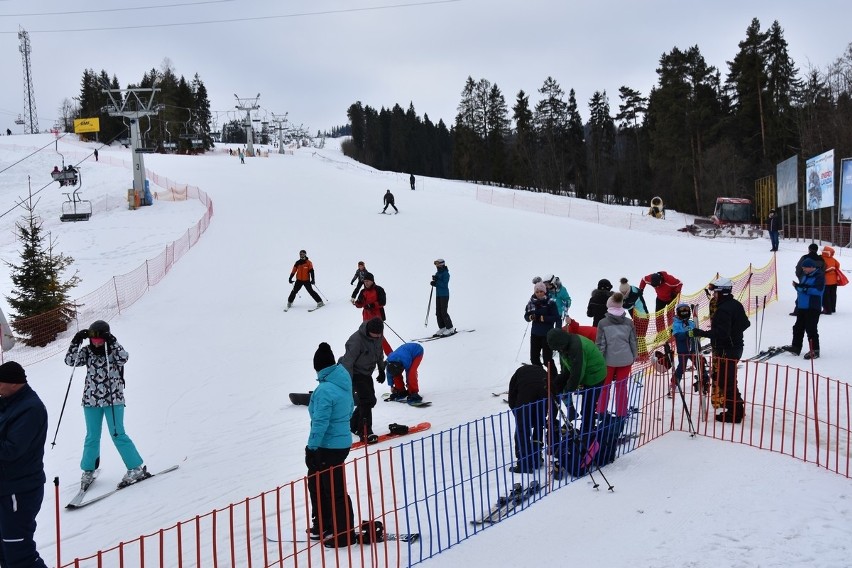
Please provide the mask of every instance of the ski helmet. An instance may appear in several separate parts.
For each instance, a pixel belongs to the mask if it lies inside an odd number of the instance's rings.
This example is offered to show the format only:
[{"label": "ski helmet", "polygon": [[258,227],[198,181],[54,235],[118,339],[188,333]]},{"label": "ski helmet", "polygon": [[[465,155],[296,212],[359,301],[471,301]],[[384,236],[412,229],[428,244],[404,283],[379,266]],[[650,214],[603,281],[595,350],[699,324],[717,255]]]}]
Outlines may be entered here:
[{"label": "ski helmet", "polygon": [[106,321],[98,320],[91,324],[88,330],[89,334],[89,338],[106,338],[110,333],[110,326]]},{"label": "ski helmet", "polygon": [[682,320],[686,320],[690,319],[691,315],[691,310],[690,306],[684,303],[679,303],[676,307],[675,311],[678,318]]},{"label": "ski helmet", "polygon": [[729,278],[721,277],[712,282],[711,285],[713,290],[722,293],[729,293],[732,291],[733,285],[732,281]]}]

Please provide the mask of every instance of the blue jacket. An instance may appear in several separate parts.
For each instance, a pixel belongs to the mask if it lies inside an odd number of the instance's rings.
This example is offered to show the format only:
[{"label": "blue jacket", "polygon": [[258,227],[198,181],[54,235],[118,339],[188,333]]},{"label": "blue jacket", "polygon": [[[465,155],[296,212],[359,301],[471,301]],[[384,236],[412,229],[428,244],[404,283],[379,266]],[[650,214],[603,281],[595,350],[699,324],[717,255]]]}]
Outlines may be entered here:
[{"label": "blue jacket", "polygon": [[46,408],[33,389],[27,384],[11,397],[0,399],[0,495],[5,496],[30,491],[44,485],[46,481],[43,462],[44,450],[47,433],[48,417]]},{"label": "blue jacket", "polygon": [[825,284],[825,278],[822,269],[815,269],[809,276],[803,272],[799,279],[799,283],[796,285],[797,297],[796,305],[798,309],[822,310],[822,300]]},{"label": "blue jacket", "polygon": [[444,266],[438,267],[433,279],[436,284],[436,297],[449,297],[449,289],[448,285],[450,277],[448,269],[445,264]]},{"label": "blue jacket", "polygon": [[307,448],[313,450],[319,448],[341,449],[351,447],[352,439],[350,429],[350,421],[354,408],[352,385],[352,380],[347,370],[340,363],[320,370],[317,374],[318,385],[312,394],[308,408],[311,419],[311,426],[307,444]]},{"label": "blue jacket", "polygon": [[672,327],[672,333],[676,342],[676,350],[678,354],[694,354],[696,351],[695,347],[696,339],[688,337],[688,332],[695,329],[696,325],[692,319],[683,320],[676,317]]},{"label": "blue jacket", "polygon": [[557,327],[561,319],[556,303],[552,298],[546,297],[539,299],[533,294],[525,309],[524,320],[532,322],[530,334],[536,336],[545,336],[549,330]]},{"label": "blue jacket", "polygon": [[424,349],[422,345],[418,343],[412,342],[410,343],[405,343],[388,355],[386,359],[386,363],[397,362],[402,365],[406,372],[410,369],[413,362],[416,357],[423,355]]}]

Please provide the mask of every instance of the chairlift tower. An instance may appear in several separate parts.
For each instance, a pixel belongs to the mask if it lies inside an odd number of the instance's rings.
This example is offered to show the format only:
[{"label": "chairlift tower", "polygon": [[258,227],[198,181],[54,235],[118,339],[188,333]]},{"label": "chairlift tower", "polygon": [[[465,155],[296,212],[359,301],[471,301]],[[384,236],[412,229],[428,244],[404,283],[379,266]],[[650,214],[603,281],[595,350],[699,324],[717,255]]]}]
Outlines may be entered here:
[{"label": "chairlift tower", "polygon": [[23,62],[24,84],[24,101],[25,105],[23,122],[24,126],[24,132],[30,134],[38,133],[39,129],[32,77],[31,66],[31,47],[28,32],[19,27],[18,37],[20,41],[20,45],[19,49],[22,55]]},{"label": "chairlift tower", "polygon": [[166,105],[153,105],[155,95],[160,89],[156,88],[156,81],[151,88],[114,89],[105,88],[101,91],[107,94],[110,100],[110,104],[100,109],[111,116],[119,116],[128,119],[130,126],[130,135],[133,163],[133,189],[138,202],[141,202],[145,187],[145,176],[144,153],[152,150],[142,147],[139,125],[139,120],[143,117],[147,117],[158,114]]},{"label": "chairlift tower", "polygon": [[237,109],[246,112],[246,117],[244,125],[246,130],[247,141],[246,148],[246,155],[254,156],[251,111],[259,109],[257,102],[260,96],[259,92],[255,98],[241,98],[234,94],[238,104],[234,107]]},{"label": "chairlift tower", "polygon": [[272,121],[275,123],[276,127],[279,145],[279,154],[285,154],[284,145],[284,134],[285,126],[287,123],[287,117],[288,113],[284,113],[284,115],[277,115],[273,113],[272,115],[273,119]]}]

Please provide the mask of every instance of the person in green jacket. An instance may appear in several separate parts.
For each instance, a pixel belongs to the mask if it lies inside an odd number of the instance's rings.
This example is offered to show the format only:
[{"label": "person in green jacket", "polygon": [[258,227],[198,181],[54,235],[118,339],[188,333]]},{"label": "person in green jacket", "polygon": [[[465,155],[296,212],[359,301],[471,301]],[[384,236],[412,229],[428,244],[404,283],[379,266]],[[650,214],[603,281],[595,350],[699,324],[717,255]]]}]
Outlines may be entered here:
[{"label": "person in green jacket", "polygon": [[595,410],[602,385],[606,376],[606,363],[602,354],[594,342],[583,336],[569,333],[559,329],[552,329],[547,334],[547,343],[553,350],[558,352],[561,366],[561,373],[556,377],[553,390],[557,393],[565,393],[583,390],[581,435],[589,435],[594,427]]}]

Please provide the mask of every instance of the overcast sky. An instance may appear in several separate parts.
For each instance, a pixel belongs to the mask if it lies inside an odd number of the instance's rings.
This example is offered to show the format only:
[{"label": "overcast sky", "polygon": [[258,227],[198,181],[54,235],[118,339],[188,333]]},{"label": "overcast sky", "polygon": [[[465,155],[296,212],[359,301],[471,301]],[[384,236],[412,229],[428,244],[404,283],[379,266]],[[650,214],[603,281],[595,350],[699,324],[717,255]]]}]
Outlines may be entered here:
[{"label": "overcast sky", "polygon": [[752,18],[757,17],[765,30],[778,19],[798,69],[823,68],[842,55],[852,38],[848,28],[848,0],[713,0],[617,0],[590,2],[559,0],[250,0],[131,0],[127,2],[63,0],[0,0],[0,63],[4,80],[0,93],[0,131],[24,132],[13,120],[24,110],[23,68],[18,35],[19,25],[29,32],[32,48],[31,65],[40,128],[53,125],[63,98],[78,96],[83,69],[105,70],[125,86],[169,58],[178,77],[199,74],[208,89],[212,110],[218,111],[219,123],[234,117],[235,94],[246,98],[261,95],[258,103],[268,115],[288,113],[290,121],[317,130],[345,124],[347,106],[358,100],[375,108],[413,104],[418,115],[452,124],[466,77],[484,78],[501,88],[510,109],[519,90],[524,89],[534,105],[545,77],[553,76],[566,92],[573,87],[584,119],[588,117],[587,103],[596,90],[607,90],[613,115],[618,111],[618,88],[624,84],[647,95],[656,81],[655,67],[662,53],[697,44],[708,62],[725,72]]}]

